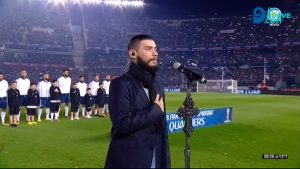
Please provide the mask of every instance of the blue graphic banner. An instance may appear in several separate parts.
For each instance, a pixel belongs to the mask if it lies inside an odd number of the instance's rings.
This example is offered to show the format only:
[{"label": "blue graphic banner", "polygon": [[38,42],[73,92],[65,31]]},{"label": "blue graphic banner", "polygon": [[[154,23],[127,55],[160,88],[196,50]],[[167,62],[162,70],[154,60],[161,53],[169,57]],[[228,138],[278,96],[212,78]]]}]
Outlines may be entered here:
[{"label": "blue graphic banner", "polygon": [[[227,108],[209,109],[201,110],[200,109],[199,114],[193,117],[192,122],[194,129],[196,129],[213,126],[232,122],[232,118],[233,112],[231,106]],[[181,132],[184,126],[184,122],[182,118],[180,117],[175,113],[168,113],[166,117],[167,121],[168,131],[168,133]]]},{"label": "blue graphic banner", "polygon": [[181,92],[181,89],[178,87],[165,87],[164,90],[166,92]]},{"label": "blue graphic banner", "polygon": [[246,89],[241,89],[237,91],[239,92],[237,93],[242,94],[248,94],[257,95],[261,94],[261,90],[257,89],[256,90]]}]

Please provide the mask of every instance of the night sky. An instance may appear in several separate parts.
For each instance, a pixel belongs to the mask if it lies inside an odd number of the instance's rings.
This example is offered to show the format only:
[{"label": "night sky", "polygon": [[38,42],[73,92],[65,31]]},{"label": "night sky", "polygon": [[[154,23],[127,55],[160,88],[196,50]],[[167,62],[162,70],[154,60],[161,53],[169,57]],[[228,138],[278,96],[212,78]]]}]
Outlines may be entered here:
[{"label": "night sky", "polygon": [[[141,9],[121,9],[121,12],[115,9],[111,10],[104,6],[99,7],[94,5],[90,6],[88,10],[97,18],[97,15],[110,14],[107,16],[119,16],[125,14],[130,17],[137,17],[139,13],[141,17],[145,17],[156,19],[178,19],[201,18],[217,17],[232,16],[244,16],[251,15],[254,8],[259,6],[266,9],[269,7],[278,7],[283,12],[290,12],[294,15],[300,15],[300,0],[144,0],[145,6]],[[0,0],[0,13],[2,7],[9,3],[32,2],[38,0]],[[45,2],[48,0],[44,0]]]},{"label": "night sky", "polygon": [[162,16],[180,18],[186,18],[186,16],[194,16],[207,17],[220,16],[218,17],[224,16],[247,15],[251,14],[254,8],[258,6],[265,8],[272,7],[277,7],[284,11],[288,12],[293,11],[300,11],[300,0],[280,0],[282,1],[274,0],[145,0],[146,5],[145,6],[146,13],[151,15],[155,17],[155,16],[160,17]]}]

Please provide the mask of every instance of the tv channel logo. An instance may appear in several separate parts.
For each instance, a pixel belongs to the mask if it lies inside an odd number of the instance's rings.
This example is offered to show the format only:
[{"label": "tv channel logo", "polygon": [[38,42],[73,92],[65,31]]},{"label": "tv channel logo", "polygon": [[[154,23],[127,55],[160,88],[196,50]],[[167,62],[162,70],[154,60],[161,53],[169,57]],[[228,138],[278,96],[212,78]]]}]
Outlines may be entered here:
[{"label": "tv channel logo", "polygon": [[266,11],[261,7],[256,7],[253,11],[253,22],[254,24],[258,24],[262,23],[267,24],[271,26],[278,26],[282,23],[283,19],[291,19],[292,16],[291,13],[282,13],[280,9],[275,7],[268,8],[268,10]]}]

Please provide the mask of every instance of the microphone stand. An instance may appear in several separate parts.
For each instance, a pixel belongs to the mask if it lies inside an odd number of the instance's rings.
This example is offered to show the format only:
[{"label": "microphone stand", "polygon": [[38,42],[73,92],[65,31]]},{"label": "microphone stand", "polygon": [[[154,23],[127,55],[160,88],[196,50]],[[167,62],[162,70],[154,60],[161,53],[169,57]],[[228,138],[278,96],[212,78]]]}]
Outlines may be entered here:
[{"label": "microphone stand", "polygon": [[187,87],[187,92],[186,97],[183,103],[183,107],[180,107],[177,112],[177,114],[178,116],[183,118],[184,120],[184,126],[183,130],[186,136],[185,141],[185,148],[184,152],[185,158],[185,168],[190,168],[190,160],[191,156],[190,143],[190,139],[194,128],[192,125],[192,118],[196,115],[198,114],[198,108],[196,107],[194,107],[194,103],[191,96],[191,90],[193,79],[188,76],[187,75],[188,79]]}]

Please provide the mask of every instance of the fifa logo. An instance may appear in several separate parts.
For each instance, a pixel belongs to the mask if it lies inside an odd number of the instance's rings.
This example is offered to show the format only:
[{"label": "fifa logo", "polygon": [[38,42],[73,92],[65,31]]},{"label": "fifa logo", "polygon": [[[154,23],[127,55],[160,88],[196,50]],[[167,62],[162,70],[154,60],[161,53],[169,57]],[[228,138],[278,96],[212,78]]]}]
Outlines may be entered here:
[{"label": "fifa logo", "polygon": [[282,23],[283,19],[291,19],[291,13],[282,13],[280,9],[276,8],[277,7],[268,8],[267,13],[263,8],[259,7],[256,7],[253,11],[253,23],[256,24],[264,23],[269,25],[272,26],[278,26]]}]

